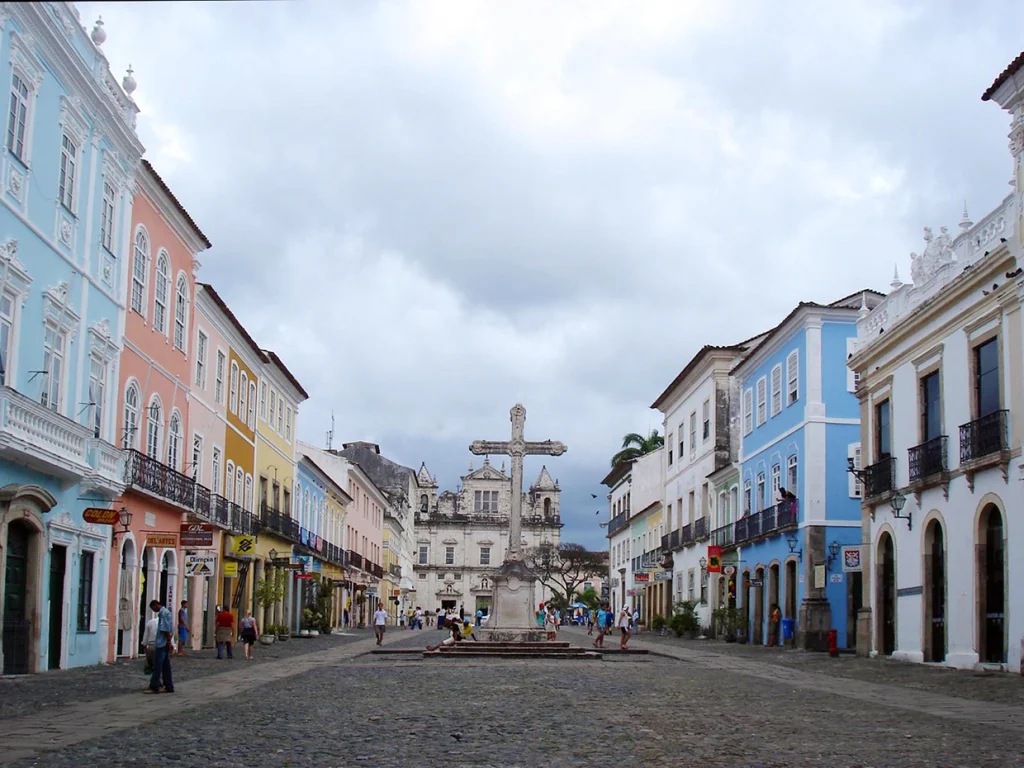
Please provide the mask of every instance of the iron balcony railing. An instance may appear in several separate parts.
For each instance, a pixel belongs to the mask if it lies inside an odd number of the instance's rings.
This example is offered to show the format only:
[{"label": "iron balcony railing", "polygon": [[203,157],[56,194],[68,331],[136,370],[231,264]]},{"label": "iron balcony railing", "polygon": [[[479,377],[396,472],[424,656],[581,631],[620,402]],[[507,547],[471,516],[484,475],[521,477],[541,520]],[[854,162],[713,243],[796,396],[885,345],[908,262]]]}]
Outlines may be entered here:
[{"label": "iron balcony railing", "polygon": [[790,499],[780,502],[773,506],[742,518],[735,522],[733,543],[739,544],[773,534],[794,526],[798,525],[798,500]]},{"label": "iron balcony railing", "polygon": [[220,526],[226,528],[230,527],[230,513],[229,502],[223,496],[216,494],[211,494],[211,519]]},{"label": "iron balcony railing", "polygon": [[693,533],[693,528],[692,524],[686,524],[680,531],[680,538],[682,546],[687,546],[693,544],[695,540]]},{"label": "iron balcony railing", "polygon": [[734,525],[730,523],[713,530],[711,534],[711,544],[715,546],[723,547],[729,547],[734,546]]},{"label": "iron balcony railing", "polygon": [[351,566],[360,569],[364,569],[364,558],[358,553],[349,549],[348,554],[348,559]]},{"label": "iron balcony railing", "polygon": [[163,464],[158,460],[135,449],[127,449],[125,468],[125,481],[128,486],[146,491],[173,503],[192,509],[194,504],[195,480]]},{"label": "iron balcony railing", "polygon": [[367,570],[374,576],[378,578],[383,578],[383,568],[380,564],[369,562],[367,563],[368,567]]},{"label": "iron balcony railing", "polygon": [[709,533],[707,517],[701,517],[696,520],[693,525],[693,536],[696,541],[702,541],[708,538]]},{"label": "iron balcony railing", "polygon": [[197,484],[195,486],[195,501],[193,509],[195,513],[200,517],[207,520],[212,520],[212,508],[211,504],[212,496],[210,490],[204,486]]},{"label": "iron balcony railing", "polygon": [[628,522],[628,513],[622,512],[611,519],[608,526],[608,535],[611,535],[625,527]]},{"label": "iron balcony railing", "polygon": [[397,577],[401,577],[401,566],[393,564],[388,567],[388,572],[390,576]]},{"label": "iron balcony railing", "polygon": [[909,479],[911,483],[947,471],[947,447],[948,437],[944,435],[932,439],[908,450],[908,457]]},{"label": "iron balcony railing", "polygon": [[678,549],[681,547],[680,540],[680,530],[674,530],[662,537],[662,549],[666,551],[673,551]]},{"label": "iron balcony railing", "polygon": [[995,453],[1008,450],[1008,410],[999,410],[960,426],[960,460],[962,464],[977,460]]},{"label": "iron balcony railing", "polygon": [[875,497],[892,491],[895,486],[895,479],[896,461],[894,457],[886,456],[879,461],[865,468],[864,473],[864,493],[867,498]]}]

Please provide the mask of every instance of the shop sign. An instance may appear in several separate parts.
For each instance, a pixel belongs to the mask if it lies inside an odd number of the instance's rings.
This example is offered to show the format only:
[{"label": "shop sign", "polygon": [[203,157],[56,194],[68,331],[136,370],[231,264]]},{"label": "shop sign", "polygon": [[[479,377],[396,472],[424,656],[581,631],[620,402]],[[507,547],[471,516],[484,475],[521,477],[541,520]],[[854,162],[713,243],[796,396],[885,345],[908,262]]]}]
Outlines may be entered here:
[{"label": "shop sign", "polygon": [[720,573],[722,565],[721,558],[721,546],[709,546],[707,550],[707,557],[708,561],[707,568],[707,573]]},{"label": "shop sign", "polygon": [[654,581],[672,581],[672,572],[668,571],[661,571],[654,574]]},{"label": "shop sign", "polygon": [[176,533],[160,532],[147,533],[146,541],[146,545],[150,547],[169,547],[173,548],[177,546],[178,537]]},{"label": "shop sign", "polygon": [[216,562],[216,555],[209,553],[202,553],[200,554],[186,554],[184,560],[185,576],[213,576]]},{"label": "shop sign", "polygon": [[852,546],[846,546],[842,547],[843,572],[862,572],[862,552],[860,544]]},{"label": "shop sign", "polygon": [[313,576],[311,573],[300,573],[295,575],[295,578],[301,580],[311,580]]},{"label": "shop sign", "polygon": [[254,553],[255,547],[255,537],[250,535],[242,535],[232,537],[230,553],[237,555],[250,555]]},{"label": "shop sign", "polygon": [[649,574],[645,573],[635,573],[633,577],[634,583],[647,583],[650,579]]},{"label": "shop sign", "polygon": [[213,525],[208,523],[181,523],[180,530],[181,543],[183,547],[193,547],[200,548],[213,546]]},{"label": "shop sign", "polygon": [[86,508],[83,512],[83,518],[84,522],[92,524],[109,525],[116,525],[119,521],[119,515],[118,510],[114,509],[94,508]]},{"label": "shop sign", "polygon": [[238,561],[224,561],[224,577],[236,577],[238,574]]},{"label": "shop sign", "polygon": [[736,571],[736,567],[733,565],[726,565],[723,570],[726,576],[731,576],[735,575]]}]

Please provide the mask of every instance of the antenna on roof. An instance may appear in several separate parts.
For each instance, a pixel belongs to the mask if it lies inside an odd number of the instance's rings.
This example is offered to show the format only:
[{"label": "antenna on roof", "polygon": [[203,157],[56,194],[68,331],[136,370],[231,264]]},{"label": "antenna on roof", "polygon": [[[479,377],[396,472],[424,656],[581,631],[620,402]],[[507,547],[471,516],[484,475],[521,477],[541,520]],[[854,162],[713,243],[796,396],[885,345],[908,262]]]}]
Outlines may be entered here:
[{"label": "antenna on roof", "polygon": [[331,428],[326,434],[326,447],[329,452],[332,448],[332,444],[335,424],[334,415],[332,409],[331,416]]}]

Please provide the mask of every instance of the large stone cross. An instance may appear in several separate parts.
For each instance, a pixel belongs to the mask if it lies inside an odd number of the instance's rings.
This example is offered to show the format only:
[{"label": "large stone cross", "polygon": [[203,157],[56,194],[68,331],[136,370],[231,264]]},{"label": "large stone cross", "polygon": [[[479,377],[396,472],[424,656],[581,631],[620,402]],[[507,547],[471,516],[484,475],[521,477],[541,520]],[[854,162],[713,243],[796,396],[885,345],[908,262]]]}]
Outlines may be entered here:
[{"label": "large stone cross", "polygon": [[475,455],[509,455],[511,462],[511,481],[512,487],[509,540],[509,546],[504,562],[517,562],[522,560],[521,537],[523,471],[523,456],[528,455],[543,455],[558,456],[568,451],[564,443],[549,440],[541,442],[529,442],[524,439],[524,431],[526,410],[523,405],[517,404],[510,410],[511,430],[511,440],[506,442],[492,441],[474,441],[468,449]]}]

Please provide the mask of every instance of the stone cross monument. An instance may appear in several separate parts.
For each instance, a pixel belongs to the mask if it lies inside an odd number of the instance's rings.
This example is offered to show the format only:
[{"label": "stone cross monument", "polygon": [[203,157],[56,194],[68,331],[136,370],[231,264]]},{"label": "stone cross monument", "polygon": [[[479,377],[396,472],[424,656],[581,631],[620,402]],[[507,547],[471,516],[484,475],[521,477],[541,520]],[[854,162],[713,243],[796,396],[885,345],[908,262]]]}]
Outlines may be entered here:
[{"label": "stone cross monument", "polygon": [[474,441],[468,450],[477,455],[509,455],[511,462],[511,502],[508,550],[502,566],[494,575],[494,585],[490,616],[485,633],[493,640],[538,640],[542,635],[534,620],[534,597],[537,578],[524,563],[521,542],[523,467],[524,455],[541,455],[560,456],[568,449],[563,443],[549,440],[541,442],[529,442],[524,439],[526,408],[518,403],[511,410],[511,438],[508,442],[492,441]]}]

